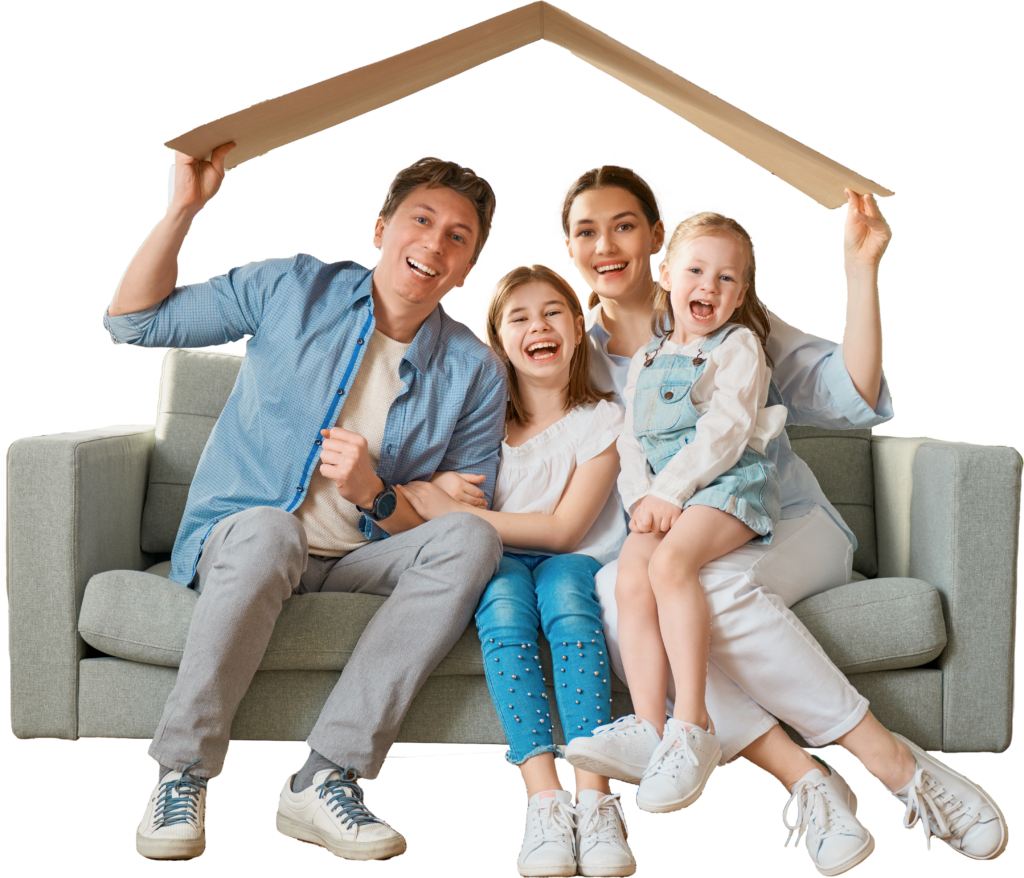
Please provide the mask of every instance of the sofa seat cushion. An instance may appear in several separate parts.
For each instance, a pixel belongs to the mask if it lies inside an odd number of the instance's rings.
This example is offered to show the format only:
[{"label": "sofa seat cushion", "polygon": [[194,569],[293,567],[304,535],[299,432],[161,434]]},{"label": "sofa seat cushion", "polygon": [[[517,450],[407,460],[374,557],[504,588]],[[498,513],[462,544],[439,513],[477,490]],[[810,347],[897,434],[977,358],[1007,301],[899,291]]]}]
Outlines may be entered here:
[{"label": "sofa seat cushion", "polygon": [[[79,619],[79,634],[89,645],[105,654],[144,663],[178,668],[198,594],[159,575],[170,563],[143,572],[122,570],[100,573],[91,578],[84,593]],[[339,671],[345,666],[360,635],[385,598],[373,595],[325,593],[297,595],[285,601],[259,670],[320,670]],[[433,673],[443,675],[482,674],[482,658],[475,626],[471,625]]]},{"label": "sofa seat cushion", "polygon": [[792,609],[837,665],[847,674],[918,667],[936,658],[946,646],[946,630],[938,591],[926,582],[908,578],[883,578],[858,581],[818,594],[796,604]]}]

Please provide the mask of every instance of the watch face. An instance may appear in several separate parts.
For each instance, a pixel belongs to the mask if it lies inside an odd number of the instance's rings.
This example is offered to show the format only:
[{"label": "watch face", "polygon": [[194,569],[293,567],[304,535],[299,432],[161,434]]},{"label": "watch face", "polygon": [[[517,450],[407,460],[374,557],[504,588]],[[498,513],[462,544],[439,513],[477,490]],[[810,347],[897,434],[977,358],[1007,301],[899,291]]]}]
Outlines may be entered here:
[{"label": "watch face", "polygon": [[379,521],[388,518],[394,513],[397,506],[397,498],[393,489],[389,489],[380,496],[375,504],[374,514],[374,518]]}]

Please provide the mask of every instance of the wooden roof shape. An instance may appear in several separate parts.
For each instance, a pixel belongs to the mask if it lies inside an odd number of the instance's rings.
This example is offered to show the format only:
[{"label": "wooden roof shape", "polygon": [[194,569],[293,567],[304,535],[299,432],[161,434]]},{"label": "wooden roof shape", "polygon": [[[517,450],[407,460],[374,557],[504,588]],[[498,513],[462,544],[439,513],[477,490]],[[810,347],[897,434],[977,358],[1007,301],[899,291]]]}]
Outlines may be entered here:
[{"label": "wooden roof shape", "polygon": [[844,187],[885,197],[894,193],[767,125],[585,23],[546,2],[535,2],[397,55],[251,107],[199,127],[168,142],[167,146],[200,158],[222,143],[233,141],[238,145],[227,157],[228,169],[272,150],[408,96],[538,40],[549,40],[655,101],[829,208],[845,204]]}]

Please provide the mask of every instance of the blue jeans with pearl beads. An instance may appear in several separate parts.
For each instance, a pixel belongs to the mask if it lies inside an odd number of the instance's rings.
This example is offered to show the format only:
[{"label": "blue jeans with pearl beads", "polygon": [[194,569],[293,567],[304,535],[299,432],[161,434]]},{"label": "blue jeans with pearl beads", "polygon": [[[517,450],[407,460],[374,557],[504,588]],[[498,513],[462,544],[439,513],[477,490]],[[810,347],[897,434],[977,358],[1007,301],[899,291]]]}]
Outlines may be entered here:
[{"label": "blue jeans with pearl beads", "polygon": [[[553,690],[566,744],[575,737],[590,735],[592,729],[611,720],[610,669],[593,577],[602,565],[587,555],[532,556],[505,552],[496,575],[485,590],[475,616],[482,647],[486,680],[509,746],[506,759],[517,765],[542,752],[562,752],[553,741],[548,688]],[[542,630],[552,650],[553,680],[544,679],[537,642],[538,630]]]}]

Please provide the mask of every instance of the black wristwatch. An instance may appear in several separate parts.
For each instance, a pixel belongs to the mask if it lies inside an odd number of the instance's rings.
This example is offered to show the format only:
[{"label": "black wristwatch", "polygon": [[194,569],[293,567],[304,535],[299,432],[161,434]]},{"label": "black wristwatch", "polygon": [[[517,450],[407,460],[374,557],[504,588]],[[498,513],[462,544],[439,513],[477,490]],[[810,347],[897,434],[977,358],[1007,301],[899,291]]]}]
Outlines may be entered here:
[{"label": "black wristwatch", "polygon": [[397,507],[397,497],[394,488],[384,483],[384,489],[376,496],[370,509],[366,509],[357,505],[356,507],[361,513],[365,514],[374,521],[379,522],[389,518],[395,511]]}]

